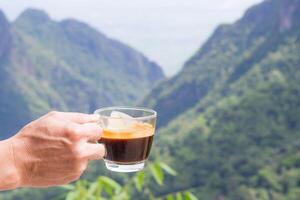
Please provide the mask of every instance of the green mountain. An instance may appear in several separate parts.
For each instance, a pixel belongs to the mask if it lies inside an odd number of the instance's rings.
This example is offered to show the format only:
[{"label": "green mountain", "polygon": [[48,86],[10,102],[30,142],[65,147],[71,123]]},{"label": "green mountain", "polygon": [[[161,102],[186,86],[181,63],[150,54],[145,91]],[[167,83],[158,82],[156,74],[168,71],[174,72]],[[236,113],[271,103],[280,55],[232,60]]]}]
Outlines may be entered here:
[{"label": "green mountain", "polygon": [[[194,56],[188,60],[182,70],[174,77],[165,81],[151,91],[141,104],[151,106],[158,111],[160,128],[156,144],[157,148],[154,157],[167,161],[181,174],[174,179],[168,180],[169,191],[175,191],[190,188],[194,190],[201,199],[224,200],[247,199],[299,199],[300,191],[299,182],[300,178],[299,164],[300,90],[300,0],[267,0],[247,10],[243,17],[233,24],[222,25],[217,28],[213,34]],[[167,191],[161,191],[158,187],[158,192],[163,194]]]},{"label": "green mountain", "polygon": [[141,53],[122,43],[108,37],[86,24],[73,19],[69,19],[58,22],[53,20],[43,11],[31,9],[26,9],[14,22],[9,23],[0,10],[0,80],[1,84],[0,95],[0,138],[4,138],[14,133],[27,122],[51,109],[87,112],[92,112],[99,107],[111,105],[131,105],[151,89],[152,85],[163,78],[164,74],[159,66],[145,57]]},{"label": "green mountain", "polygon": [[[165,125],[170,121],[190,108],[210,97],[212,93],[218,93],[222,96],[226,93],[225,89],[241,80],[258,64],[262,62],[272,52],[277,50],[285,44],[290,43],[297,39],[299,27],[299,20],[298,1],[289,0],[285,1],[269,0],[248,9],[242,18],[233,24],[223,24],[218,27],[207,41],[185,64],[183,68],[177,75],[154,88],[141,104],[148,105],[158,110],[160,115],[159,126]],[[212,101],[206,101],[209,105]]]},{"label": "green mountain", "polygon": [[[158,124],[159,128],[151,155],[152,159],[162,160],[175,168],[178,173],[177,177],[166,177],[167,190],[160,187],[155,189],[158,195],[189,189],[201,199],[214,200],[298,200],[300,195],[300,71],[300,0],[267,0],[248,9],[242,18],[234,23],[219,26],[207,41],[186,63],[183,68],[176,76],[161,82],[150,92],[146,96],[140,104],[152,107],[158,111]],[[26,190],[20,193],[7,199],[16,199],[25,195],[31,197]],[[20,103],[25,101],[21,96],[17,96]],[[52,196],[51,191],[47,189],[47,196]],[[135,199],[144,199],[140,196]]]}]

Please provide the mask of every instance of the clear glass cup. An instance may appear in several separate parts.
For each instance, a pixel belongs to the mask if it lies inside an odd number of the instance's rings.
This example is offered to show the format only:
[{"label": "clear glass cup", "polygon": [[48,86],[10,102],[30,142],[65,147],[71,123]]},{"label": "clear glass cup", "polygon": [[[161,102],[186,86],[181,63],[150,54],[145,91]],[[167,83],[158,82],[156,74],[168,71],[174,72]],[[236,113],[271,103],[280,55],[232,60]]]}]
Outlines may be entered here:
[{"label": "clear glass cup", "polygon": [[145,163],[149,156],[154,136],[157,115],[155,111],[147,108],[123,107],[107,107],[96,110],[94,113],[99,115],[99,119],[98,123],[103,129],[103,133],[101,139],[97,142],[105,144],[106,152],[104,159],[107,169],[118,172],[133,172],[141,170],[144,168]]}]

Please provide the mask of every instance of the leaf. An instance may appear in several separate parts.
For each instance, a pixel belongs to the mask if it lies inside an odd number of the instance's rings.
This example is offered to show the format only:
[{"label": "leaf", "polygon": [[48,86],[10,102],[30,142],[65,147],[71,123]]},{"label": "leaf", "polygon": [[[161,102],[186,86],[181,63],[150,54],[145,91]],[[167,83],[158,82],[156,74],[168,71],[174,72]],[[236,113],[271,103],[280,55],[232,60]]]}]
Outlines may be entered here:
[{"label": "leaf", "polygon": [[95,196],[88,196],[86,200],[97,200],[97,197]]},{"label": "leaf", "polygon": [[98,184],[97,185],[96,190],[94,194],[96,196],[96,200],[104,200],[104,198],[102,196],[102,191],[104,188],[102,181],[98,179],[98,181],[94,183]]},{"label": "leaf", "polygon": [[77,197],[77,193],[75,192],[69,192],[66,198],[66,200],[76,200]]},{"label": "leaf", "polygon": [[99,186],[100,186],[104,189],[107,194],[111,196],[112,194],[113,196],[113,188],[108,184],[104,182],[101,178],[102,177],[99,177],[98,182]]},{"label": "leaf", "polygon": [[92,195],[97,191],[98,187],[98,183],[97,182],[93,182],[95,183],[92,183],[88,189],[88,195]]},{"label": "leaf", "polygon": [[104,186],[104,188],[105,192],[111,196],[115,195],[114,194],[114,193],[116,194],[120,192],[122,188],[117,182],[110,178],[104,176],[100,176],[98,180],[99,184]]},{"label": "leaf", "polygon": [[88,193],[87,190],[87,181],[83,180],[80,180],[76,182],[76,189],[77,195],[77,199],[82,199],[86,198]]},{"label": "leaf", "polygon": [[177,193],[176,196],[176,200],[183,200],[183,197],[181,193]]},{"label": "leaf", "polygon": [[144,184],[144,180],[145,174],[143,171],[138,172],[135,176],[134,179],[135,186],[139,192],[141,192]]},{"label": "leaf", "polygon": [[184,195],[184,199],[187,200],[197,200],[199,199],[190,192],[185,192]]},{"label": "leaf", "polygon": [[158,185],[163,185],[164,175],[162,170],[159,164],[155,163],[153,164],[151,164],[150,167],[151,172],[155,180]]},{"label": "leaf", "polygon": [[67,190],[74,190],[75,188],[75,186],[70,184],[65,184],[67,185],[58,186],[61,188]]},{"label": "leaf", "polygon": [[122,191],[122,192],[112,198],[114,200],[129,200],[130,199],[129,195],[126,191]]},{"label": "leaf", "polygon": [[106,177],[102,176],[104,177],[101,177],[101,180],[106,183],[112,187],[116,190],[119,191],[117,190],[121,190],[121,187],[119,183],[118,183],[114,180],[110,178]]},{"label": "leaf", "polygon": [[173,196],[170,194],[168,196],[167,194],[166,200],[175,200]]},{"label": "leaf", "polygon": [[169,174],[175,176],[177,175],[177,172],[168,165],[162,162],[159,163],[159,164],[161,168]]}]

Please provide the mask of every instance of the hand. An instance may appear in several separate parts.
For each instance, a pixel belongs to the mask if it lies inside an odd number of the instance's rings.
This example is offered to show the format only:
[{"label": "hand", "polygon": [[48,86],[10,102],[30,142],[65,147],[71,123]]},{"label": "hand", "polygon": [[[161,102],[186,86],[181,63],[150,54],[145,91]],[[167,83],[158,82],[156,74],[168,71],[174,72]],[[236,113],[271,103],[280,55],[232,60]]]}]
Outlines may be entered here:
[{"label": "hand", "polygon": [[97,116],[77,113],[51,112],[27,125],[16,135],[8,140],[10,144],[13,158],[15,167],[18,173],[18,186],[45,187],[65,184],[78,179],[86,168],[89,160],[99,159],[103,158],[105,151],[103,144],[96,144],[95,141],[99,140],[101,136],[102,130],[95,122],[97,121]]}]

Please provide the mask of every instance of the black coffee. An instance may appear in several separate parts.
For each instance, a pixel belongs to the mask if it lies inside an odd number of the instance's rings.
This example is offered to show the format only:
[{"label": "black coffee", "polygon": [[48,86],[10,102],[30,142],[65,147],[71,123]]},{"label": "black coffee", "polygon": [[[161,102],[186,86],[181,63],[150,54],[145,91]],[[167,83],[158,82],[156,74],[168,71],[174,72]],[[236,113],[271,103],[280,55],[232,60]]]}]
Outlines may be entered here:
[{"label": "black coffee", "polygon": [[105,158],[107,160],[113,161],[117,163],[125,163],[127,164],[134,163],[145,160],[148,158],[150,151],[153,139],[153,135],[149,136],[136,138],[127,138],[129,139],[123,138],[122,139],[116,138],[106,138],[104,137],[99,140],[99,142],[105,144],[106,149],[106,153]]}]

